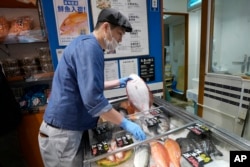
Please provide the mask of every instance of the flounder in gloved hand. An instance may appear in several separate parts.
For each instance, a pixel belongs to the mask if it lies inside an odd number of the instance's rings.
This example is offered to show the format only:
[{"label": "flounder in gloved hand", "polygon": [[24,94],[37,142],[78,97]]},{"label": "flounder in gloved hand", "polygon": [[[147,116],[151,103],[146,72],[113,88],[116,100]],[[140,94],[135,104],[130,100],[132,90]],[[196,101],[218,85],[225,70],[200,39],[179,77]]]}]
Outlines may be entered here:
[{"label": "flounder in gloved hand", "polygon": [[126,88],[128,99],[131,105],[135,107],[137,112],[144,111],[146,111],[150,109],[153,103],[153,96],[148,86],[143,80],[142,78],[135,74],[132,74],[128,76],[133,80],[129,80],[127,83]]}]

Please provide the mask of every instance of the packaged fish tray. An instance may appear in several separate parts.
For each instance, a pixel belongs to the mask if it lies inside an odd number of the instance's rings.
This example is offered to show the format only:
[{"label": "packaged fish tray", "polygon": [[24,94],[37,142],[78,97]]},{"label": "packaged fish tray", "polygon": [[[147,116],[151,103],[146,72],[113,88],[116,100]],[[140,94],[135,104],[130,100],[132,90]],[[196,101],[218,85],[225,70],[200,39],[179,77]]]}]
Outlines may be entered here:
[{"label": "packaged fish tray", "polygon": [[167,110],[160,106],[161,107],[156,107],[149,110],[140,112],[136,112],[135,114],[127,115],[127,118],[140,125],[143,130],[149,138],[155,137],[159,135],[163,135],[172,129],[175,129],[189,123],[184,121],[178,117]]},{"label": "packaged fish tray", "polygon": [[105,122],[100,124],[95,128],[91,130],[89,130],[89,138],[91,151],[91,155],[93,159],[97,159],[93,163],[92,161],[91,166],[106,166],[104,167],[111,166],[121,166],[126,167],[126,166],[130,167],[132,161],[130,161],[131,157],[133,160],[134,149],[132,148],[126,150],[118,151],[117,153],[117,150],[130,145],[134,143],[134,139],[131,134],[125,131],[117,126],[112,124],[108,122]]},{"label": "packaged fish tray", "polygon": [[[213,132],[208,128],[204,125],[197,122],[193,122],[180,127],[175,128],[171,130],[163,137],[156,136],[152,137],[148,136],[145,141],[137,141],[127,132],[121,129],[117,131],[113,129],[112,138],[109,142],[106,143],[108,148],[107,152],[100,155],[92,156],[95,157],[102,156],[102,158],[92,159],[90,163],[92,167],[112,166],[123,167],[159,166],[161,164],[169,166],[173,165],[178,166],[193,167],[198,166],[211,167],[221,166],[217,164],[222,164],[222,166],[228,166],[229,158],[229,151],[225,149],[231,147],[226,145],[226,148],[222,148],[218,143],[224,142],[222,141],[218,141],[213,138]],[[150,120],[149,126],[152,126],[158,120]],[[122,148],[130,148],[128,149],[121,149]],[[91,137],[92,141],[90,142],[94,141]]]},{"label": "packaged fish tray", "polygon": [[[229,152],[231,146],[223,141],[224,140],[219,140],[213,132],[205,125],[199,122],[197,122],[181,130],[174,133],[172,133],[167,137],[174,139],[177,143],[179,146],[181,154],[181,156],[180,160],[181,166],[190,167],[200,166],[209,167],[220,167],[222,166],[229,167]],[[221,147],[221,146],[226,144],[226,147]]]}]

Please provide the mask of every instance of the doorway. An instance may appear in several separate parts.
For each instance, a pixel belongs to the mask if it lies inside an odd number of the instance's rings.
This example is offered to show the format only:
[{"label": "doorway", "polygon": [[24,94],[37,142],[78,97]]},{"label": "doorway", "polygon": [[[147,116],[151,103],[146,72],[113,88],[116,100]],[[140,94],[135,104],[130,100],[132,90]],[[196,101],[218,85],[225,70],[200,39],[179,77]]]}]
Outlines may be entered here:
[{"label": "doorway", "polygon": [[166,100],[172,102],[169,100],[173,97],[182,101],[187,102],[186,96],[186,92],[188,83],[188,14],[184,13],[175,13],[163,12],[163,17],[164,51],[164,68],[165,66],[164,76],[166,97]]}]

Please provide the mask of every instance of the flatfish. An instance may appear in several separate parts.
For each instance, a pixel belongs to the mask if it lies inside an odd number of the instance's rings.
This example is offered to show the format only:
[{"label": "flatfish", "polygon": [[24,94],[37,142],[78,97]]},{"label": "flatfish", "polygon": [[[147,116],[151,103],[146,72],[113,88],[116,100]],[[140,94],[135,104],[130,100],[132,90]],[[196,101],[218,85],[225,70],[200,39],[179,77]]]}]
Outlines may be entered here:
[{"label": "flatfish", "polygon": [[167,117],[157,116],[145,116],[142,118],[140,118],[141,122],[142,129],[143,129],[145,133],[152,137],[162,134],[166,132],[170,129],[170,122],[168,118]]},{"label": "flatfish", "polygon": [[182,154],[196,149],[196,147],[195,140],[188,138],[177,138],[176,141],[176,143],[177,141],[181,149]]},{"label": "flatfish", "polygon": [[141,144],[143,145],[139,145],[136,147],[135,148],[134,163],[133,161],[134,167],[147,167],[149,166],[150,156],[150,148],[149,144]]},{"label": "flatfish", "polygon": [[153,117],[143,117],[145,118],[141,118],[141,123],[142,121],[141,126],[142,128],[145,133],[150,136],[153,137],[157,135],[158,135],[157,128],[158,128],[157,124],[157,120]]},{"label": "flatfish", "polygon": [[198,149],[202,151],[208,155],[212,156],[223,156],[222,152],[220,152],[212,142],[210,139],[194,140],[196,139],[186,138],[178,138],[175,140],[179,143],[181,150],[182,153],[188,152],[193,150]]},{"label": "flatfish", "polygon": [[140,78],[137,74],[130,74],[129,77],[133,79],[127,82],[126,88],[126,92],[128,97],[128,99],[131,104],[135,108],[137,112],[144,111],[146,111],[150,109],[153,103],[153,97],[152,93],[147,85],[143,80],[144,79]]},{"label": "flatfish", "polygon": [[158,134],[162,134],[168,131],[169,129],[170,131],[170,121],[168,117],[157,116],[157,122],[158,122],[157,126],[157,130]]},{"label": "flatfish", "polygon": [[222,152],[221,152],[217,149],[215,145],[211,139],[211,132],[210,130],[207,134],[206,132],[205,134],[200,136],[196,134],[191,131],[190,131],[187,136],[187,138],[191,138],[191,139],[195,140],[196,146],[200,149],[202,150],[209,155],[218,156],[223,156]]}]

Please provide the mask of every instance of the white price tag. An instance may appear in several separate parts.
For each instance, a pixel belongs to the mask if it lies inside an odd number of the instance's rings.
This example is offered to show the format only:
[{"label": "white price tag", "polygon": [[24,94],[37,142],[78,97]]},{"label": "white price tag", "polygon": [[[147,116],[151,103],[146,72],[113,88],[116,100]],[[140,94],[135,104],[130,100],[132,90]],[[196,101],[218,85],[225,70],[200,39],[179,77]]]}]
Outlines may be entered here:
[{"label": "white price tag", "polygon": [[158,4],[157,0],[152,0],[152,8],[158,8]]}]

